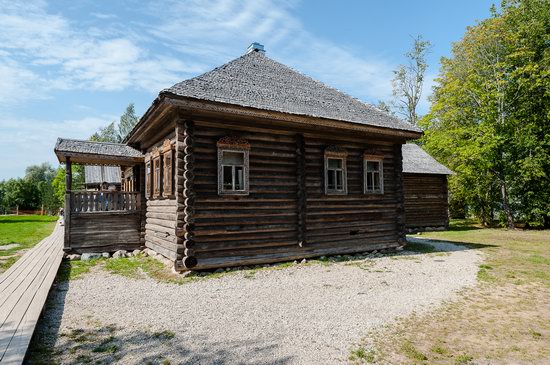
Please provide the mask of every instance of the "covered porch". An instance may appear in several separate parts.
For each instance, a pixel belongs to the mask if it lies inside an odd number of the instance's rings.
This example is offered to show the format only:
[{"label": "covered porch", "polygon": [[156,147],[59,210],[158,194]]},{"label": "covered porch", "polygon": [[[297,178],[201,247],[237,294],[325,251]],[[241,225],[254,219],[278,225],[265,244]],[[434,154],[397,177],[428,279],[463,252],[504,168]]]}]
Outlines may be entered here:
[{"label": "covered porch", "polygon": [[[144,181],[145,177],[143,169],[144,157],[141,152],[124,144],[66,139],[59,138],[54,150],[60,163],[64,163],[66,167],[65,218],[64,251],[74,253],[99,252],[113,252],[119,250],[131,250],[143,248],[144,242],[145,208]],[[73,164],[89,166],[116,166],[121,169],[123,191],[100,190],[96,191],[72,189],[73,182],[72,169]]]}]

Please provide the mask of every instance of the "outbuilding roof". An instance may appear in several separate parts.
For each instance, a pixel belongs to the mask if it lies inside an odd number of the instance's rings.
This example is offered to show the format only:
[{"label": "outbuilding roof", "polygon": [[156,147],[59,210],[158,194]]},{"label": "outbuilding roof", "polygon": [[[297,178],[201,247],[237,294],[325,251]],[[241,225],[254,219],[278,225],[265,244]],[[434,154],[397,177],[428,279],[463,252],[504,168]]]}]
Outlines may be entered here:
[{"label": "outbuilding roof", "polygon": [[100,184],[104,182],[115,184],[121,184],[121,168],[118,166],[85,166],[85,184]]},{"label": "outbuilding roof", "polygon": [[262,50],[253,50],[232,61],[194,78],[178,83],[171,87],[162,91],[159,95],[185,97],[208,101],[225,103],[240,106],[304,116],[323,118],[378,127],[421,133],[420,129],[373,106],[359,100],[300,73],[287,66],[267,57]]},{"label": "outbuilding roof", "polygon": [[141,152],[125,144],[119,143],[99,142],[70,139],[58,138],[54,151],[58,158],[59,162],[66,162],[66,158],[70,157],[71,161],[75,163],[94,165],[126,165],[130,166],[143,161],[144,157]]},{"label": "outbuilding roof", "polygon": [[419,146],[412,143],[409,143],[402,145],[403,165],[403,172],[406,173],[435,174],[450,175],[455,174],[445,166],[441,164]]}]

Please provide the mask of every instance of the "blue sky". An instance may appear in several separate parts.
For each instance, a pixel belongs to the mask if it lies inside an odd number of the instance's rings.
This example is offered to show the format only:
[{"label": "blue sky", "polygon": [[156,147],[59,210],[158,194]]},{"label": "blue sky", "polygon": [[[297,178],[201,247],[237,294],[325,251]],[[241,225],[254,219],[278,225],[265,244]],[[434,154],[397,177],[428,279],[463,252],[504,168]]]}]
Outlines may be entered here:
[{"label": "blue sky", "polygon": [[[24,175],[25,166],[47,162],[58,165],[52,150],[57,137],[87,138],[100,127],[118,118],[129,102],[135,102],[137,114],[143,114],[160,90],[182,80],[195,76],[241,55],[252,41],[265,44],[267,55],[304,73],[370,103],[391,99],[392,70],[405,61],[403,54],[411,45],[411,36],[421,34],[433,44],[424,96],[428,95],[438,70],[440,56],[449,56],[452,42],[459,40],[467,27],[488,16],[492,1],[478,0],[448,1],[337,1],[292,0],[161,1],[26,1],[0,0],[0,153],[3,157],[0,167],[0,180]],[[429,105],[424,97],[420,112],[427,112]]]}]

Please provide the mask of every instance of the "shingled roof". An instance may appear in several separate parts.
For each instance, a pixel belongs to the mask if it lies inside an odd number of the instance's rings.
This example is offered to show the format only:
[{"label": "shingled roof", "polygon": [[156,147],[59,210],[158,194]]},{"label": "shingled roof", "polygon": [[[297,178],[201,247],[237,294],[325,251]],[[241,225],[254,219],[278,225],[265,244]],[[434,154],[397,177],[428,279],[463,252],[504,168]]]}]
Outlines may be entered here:
[{"label": "shingled roof", "polygon": [[304,116],[323,118],[372,126],[415,132],[421,132],[420,129],[373,106],[360,101],[348,95],[300,73],[268,57],[261,51],[254,50],[234,60],[197,77],[181,82],[160,92],[161,95],[185,97],[208,101],[226,103],[240,106]]},{"label": "shingled roof", "polygon": [[403,173],[410,173],[433,174],[451,175],[454,174],[450,169],[441,164],[419,146],[412,143],[402,145],[403,165]]},{"label": "shingled roof", "polygon": [[67,157],[71,158],[72,162],[86,164],[93,164],[118,165],[142,162],[144,158],[143,154],[139,151],[125,144],[119,143],[100,142],[69,139],[58,138],[54,151],[60,162],[65,162]]}]

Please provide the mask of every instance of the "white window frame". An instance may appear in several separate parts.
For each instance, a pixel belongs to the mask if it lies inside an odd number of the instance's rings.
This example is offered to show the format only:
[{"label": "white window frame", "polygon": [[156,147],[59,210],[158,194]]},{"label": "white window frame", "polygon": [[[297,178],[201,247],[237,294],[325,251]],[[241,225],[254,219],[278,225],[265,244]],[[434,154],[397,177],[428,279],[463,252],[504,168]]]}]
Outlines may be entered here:
[{"label": "white window frame", "polygon": [[[384,174],[383,159],[381,158],[365,157],[363,163],[364,179],[363,183],[364,189],[364,194],[384,194]],[[367,180],[368,174],[373,174],[373,183],[374,185],[374,180],[375,173],[379,174],[380,181],[379,183],[380,189],[369,189],[367,184]],[[379,163],[379,167],[378,171],[369,172],[367,169],[368,162],[375,162]]]},{"label": "white window frame", "polygon": [[[249,195],[249,150],[228,148],[223,147],[218,147],[218,195]],[[222,163],[223,159],[223,152],[239,153],[243,154],[243,189],[239,190],[229,190],[225,189],[223,182],[223,173],[225,166],[236,166],[234,165],[225,165]],[[234,168],[232,168],[232,174],[233,186],[235,179]]]},{"label": "white window frame", "polygon": [[[325,171],[324,176],[325,184],[325,195],[347,195],[347,170],[346,157],[342,156],[338,156],[327,154],[324,158]],[[329,159],[334,159],[342,161],[342,169],[336,169],[336,171],[342,171],[343,181],[343,185],[341,190],[337,189],[329,189],[328,184],[328,178],[329,170],[328,163]]]}]

